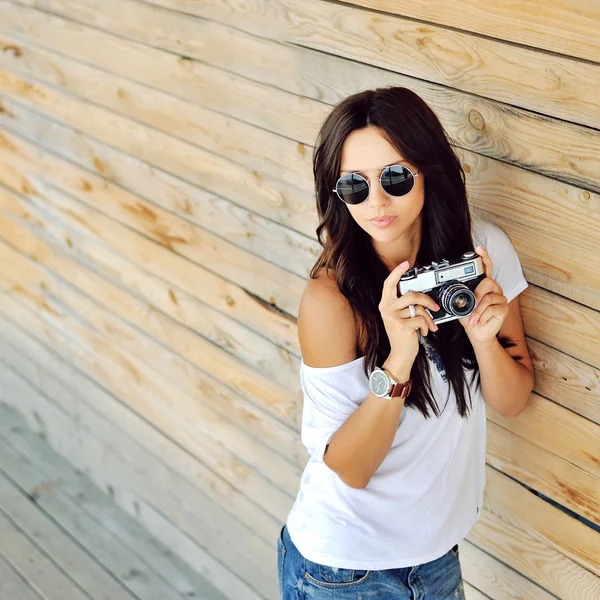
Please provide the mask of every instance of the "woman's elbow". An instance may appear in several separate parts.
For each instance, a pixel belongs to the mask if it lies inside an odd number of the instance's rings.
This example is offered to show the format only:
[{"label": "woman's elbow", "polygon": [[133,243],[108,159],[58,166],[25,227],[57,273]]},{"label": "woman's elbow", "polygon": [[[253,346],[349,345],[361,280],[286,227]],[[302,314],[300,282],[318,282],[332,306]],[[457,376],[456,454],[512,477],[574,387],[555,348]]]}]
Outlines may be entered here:
[{"label": "woman's elbow", "polygon": [[525,411],[534,386],[534,377],[532,373],[529,385],[528,385],[524,393],[521,401],[516,403],[512,410],[507,414],[503,415],[507,418],[515,418]]}]

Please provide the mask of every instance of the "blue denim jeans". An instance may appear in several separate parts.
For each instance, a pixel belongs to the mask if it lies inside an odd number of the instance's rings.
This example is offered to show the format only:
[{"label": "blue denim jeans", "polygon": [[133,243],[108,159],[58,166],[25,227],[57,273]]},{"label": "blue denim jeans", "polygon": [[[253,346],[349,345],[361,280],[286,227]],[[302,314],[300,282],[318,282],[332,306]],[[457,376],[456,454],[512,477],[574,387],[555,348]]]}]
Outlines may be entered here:
[{"label": "blue denim jeans", "polygon": [[280,532],[278,543],[278,572],[280,595],[280,600],[383,600],[465,600],[457,545],[443,556],[433,561],[412,567],[382,570],[361,570],[334,568],[309,561],[302,556],[292,541],[285,525]]}]

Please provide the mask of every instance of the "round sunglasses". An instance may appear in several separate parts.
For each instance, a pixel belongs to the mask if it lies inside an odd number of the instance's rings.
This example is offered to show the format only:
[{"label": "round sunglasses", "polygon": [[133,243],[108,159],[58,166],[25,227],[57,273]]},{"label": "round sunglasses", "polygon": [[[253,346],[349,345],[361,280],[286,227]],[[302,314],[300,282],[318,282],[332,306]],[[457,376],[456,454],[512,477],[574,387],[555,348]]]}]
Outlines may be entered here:
[{"label": "round sunglasses", "polygon": [[[384,168],[379,177],[379,181],[382,188],[388,195],[395,197],[400,197],[409,193],[414,188],[414,180],[419,175],[420,170],[414,173],[407,167],[403,165],[392,165]],[[352,172],[341,176],[337,181],[336,186],[333,190],[343,202],[354,205],[362,203],[368,198],[370,191],[370,187],[369,180],[361,175],[357,172]]]}]

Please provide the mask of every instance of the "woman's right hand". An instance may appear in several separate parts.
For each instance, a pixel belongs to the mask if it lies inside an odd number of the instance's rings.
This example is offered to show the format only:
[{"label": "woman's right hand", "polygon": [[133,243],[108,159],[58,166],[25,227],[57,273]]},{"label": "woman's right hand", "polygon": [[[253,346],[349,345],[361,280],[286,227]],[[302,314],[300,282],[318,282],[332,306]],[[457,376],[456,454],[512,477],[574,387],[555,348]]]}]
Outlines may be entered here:
[{"label": "woman's right hand", "polygon": [[[384,282],[381,301],[378,307],[390,342],[391,349],[390,356],[395,364],[402,364],[410,370],[419,350],[418,329],[425,337],[430,331],[437,331],[438,327],[424,308],[429,308],[433,313],[440,309],[431,297],[419,292],[409,292],[399,297],[397,295],[398,283],[401,277],[409,268],[409,262],[405,261],[392,270]],[[410,317],[409,305],[415,305],[416,317]]]}]

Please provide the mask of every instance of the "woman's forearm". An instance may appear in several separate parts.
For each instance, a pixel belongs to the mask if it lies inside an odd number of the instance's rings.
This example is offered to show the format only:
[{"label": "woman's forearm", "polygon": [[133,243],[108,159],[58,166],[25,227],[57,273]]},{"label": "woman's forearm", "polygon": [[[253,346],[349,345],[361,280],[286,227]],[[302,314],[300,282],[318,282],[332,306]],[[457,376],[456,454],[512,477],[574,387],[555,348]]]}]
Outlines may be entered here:
[{"label": "woman's forearm", "polygon": [[486,403],[503,416],[508,417],[514,417],[524,410],[534,385],[534,375],[529,369],[516,360],[502,347],[496,337],[490,343],[473,344],[480,371],[482,395]]},{"label": "woman's forearm", "polygon": [[[404,400],[398,397],[390,399],[378,398],[370,391],[367,397],[353,414],[349,417],[332,438],[326,449],[324,460],[325,464],[336,473],[345,484],[359,489],[367,486],[370,480],[388,454],[395,437],[404,405]],[[399,382],[405,382],[410,378],[411,365],[397,364],[388,357],[383,366],[389,369]]]}]

